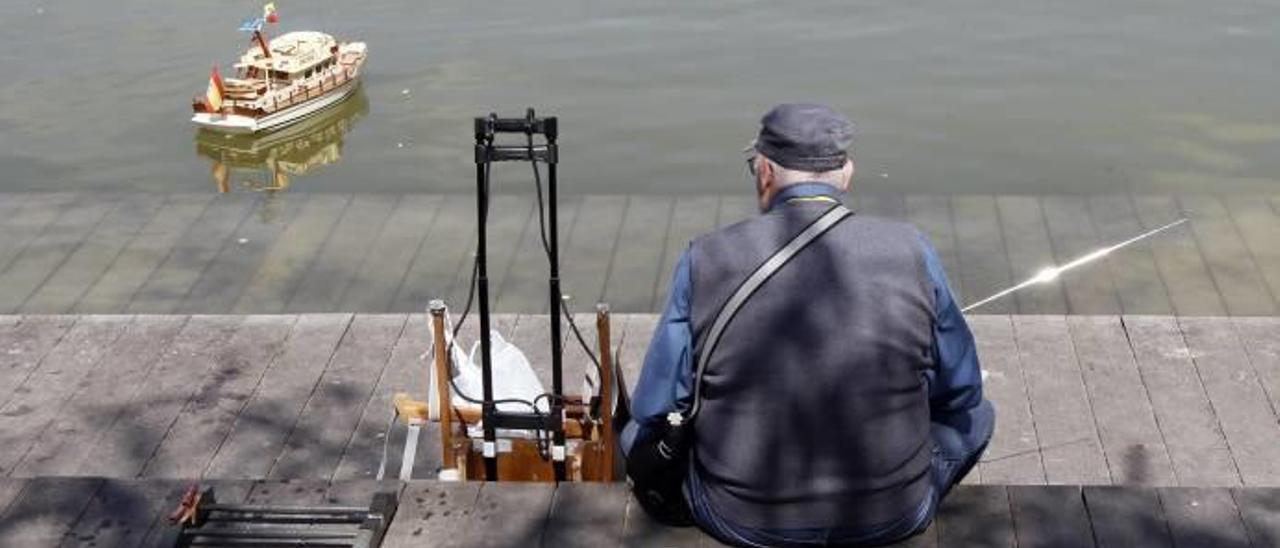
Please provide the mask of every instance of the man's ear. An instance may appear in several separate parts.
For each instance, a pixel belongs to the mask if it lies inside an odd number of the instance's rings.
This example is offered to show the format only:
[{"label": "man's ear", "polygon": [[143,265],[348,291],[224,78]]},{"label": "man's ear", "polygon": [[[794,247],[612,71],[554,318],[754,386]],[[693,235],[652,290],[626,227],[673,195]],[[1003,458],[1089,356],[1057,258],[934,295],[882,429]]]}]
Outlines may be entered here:
[{"label": "man's ear", "polygon": [[847,192],[850,186],[855,173],[855,167],[852,158],[849,158],[846,162],[842,169],[841,181],[843,181],[842,187],[840,190]]},{"label": "man's ear", "polygon": [[764,196],[774,182],[774,176],[772,164],[761,156],[757,155],[756,160],[756,169],[758,174],[756,180],[757,190],[760,195]]}]

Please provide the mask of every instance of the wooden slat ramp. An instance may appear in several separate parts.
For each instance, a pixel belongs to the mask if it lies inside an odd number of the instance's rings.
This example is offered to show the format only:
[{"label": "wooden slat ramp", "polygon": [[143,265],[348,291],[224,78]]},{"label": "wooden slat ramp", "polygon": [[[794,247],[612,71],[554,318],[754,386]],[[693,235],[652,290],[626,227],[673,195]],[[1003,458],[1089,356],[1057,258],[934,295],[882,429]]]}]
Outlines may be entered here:
[{"label": "wooden slat ramp", "polygon": [[[622,484],[443,483],[435,481],[209,480],[220,501],[283,505],[362,505],[377,491],[397,493],[400,505],[383,544],[388,547],[434,546],[439,547],[585,547],[617,546],[693,548],[722,545],[694,528],[671,528],[649,520]],[[1280,488],[1178,488],[1047,486],[961,486],[957,487],[943,503],[929,530],[896,546],[911,547],[1171,547],[1271,548],[1280,540]],[[173,480],[129,480],[87,477],[44,477],[0,480],[0,546],[153,546],[167,524],[166,517],[188,482]]]}]

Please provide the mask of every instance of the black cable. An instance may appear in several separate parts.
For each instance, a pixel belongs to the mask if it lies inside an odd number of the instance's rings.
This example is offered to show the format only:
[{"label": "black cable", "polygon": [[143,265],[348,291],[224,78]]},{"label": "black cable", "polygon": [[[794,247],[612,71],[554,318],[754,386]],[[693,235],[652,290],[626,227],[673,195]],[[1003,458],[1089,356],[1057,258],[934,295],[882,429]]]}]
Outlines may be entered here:
[{"label": "black cable", "polygon": [[[551,260],[551,253],[547,235],[544,208],[545,210],[540,171],[533,153],[533,140],[532,133],[527,133],[527,148],[530,159],[530,163],[534,174],[538,208],[539,230],[544,251],[549,261]],[[559,301],[562,310],[577,340],[596,368],[598,380],[603,380],[603,368],[598,358],[590,348],[577,325],[569,308],[562,297]]]}]

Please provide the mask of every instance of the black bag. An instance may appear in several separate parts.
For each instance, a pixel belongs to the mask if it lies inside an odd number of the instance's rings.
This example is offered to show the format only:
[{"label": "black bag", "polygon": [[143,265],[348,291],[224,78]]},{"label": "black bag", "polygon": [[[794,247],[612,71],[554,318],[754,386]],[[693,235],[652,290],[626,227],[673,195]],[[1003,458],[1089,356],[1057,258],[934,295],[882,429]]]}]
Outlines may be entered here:
[{"label": "black bag", "polygon": [[[689,467],[690,446],[693,438],[693,420],[700,405],[700,385],[705,368],[725,328],[736,312],[757,289],[800,251],[852,213],[842,205],[836,205],[807,227],[752,272],[722,306],[711,326],[694,374],[692,402],[689,409],[679,413],[672,413],[665,424],[646,429],[647,433],[636,439],[626,460],[626,472],[635,498],[650,516],[665,525],[681,526],[693,524],[693,520],[683,493],[683,486]],[[626,424],[627,420],[620,420],[617,425]]]}]

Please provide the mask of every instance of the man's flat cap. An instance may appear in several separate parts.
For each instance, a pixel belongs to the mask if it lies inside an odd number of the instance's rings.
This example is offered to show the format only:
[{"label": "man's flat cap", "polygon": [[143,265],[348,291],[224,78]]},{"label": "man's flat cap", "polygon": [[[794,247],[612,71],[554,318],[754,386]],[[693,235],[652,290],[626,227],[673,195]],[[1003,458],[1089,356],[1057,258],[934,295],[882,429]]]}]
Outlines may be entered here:
[{"label": "man's flat cap", "polygon": [[811,172],[824,172],[841,168],[848,158],[847,149],[851,146],[854,134],[854,125],[843,115],[825,106],[813,104],[792,103],[777,105],[762,117],[760,131],[754,145],[756,150],[774,162],[788,169]]}]

